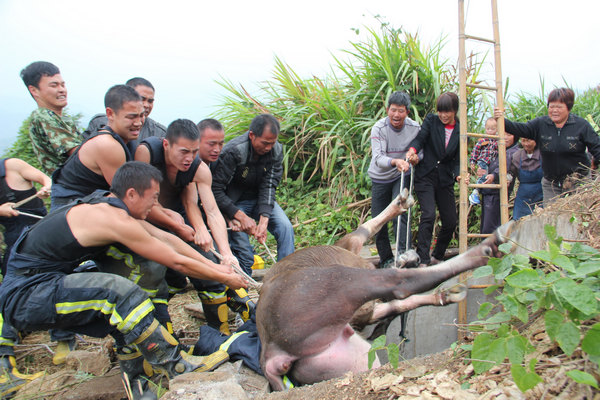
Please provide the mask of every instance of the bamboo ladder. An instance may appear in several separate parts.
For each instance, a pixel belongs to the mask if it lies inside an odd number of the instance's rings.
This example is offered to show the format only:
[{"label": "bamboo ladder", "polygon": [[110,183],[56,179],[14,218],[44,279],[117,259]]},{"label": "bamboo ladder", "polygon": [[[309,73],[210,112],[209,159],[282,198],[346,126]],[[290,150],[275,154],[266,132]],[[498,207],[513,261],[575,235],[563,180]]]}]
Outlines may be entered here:
[{"label": "bamboo ladder", "polygon": [[[467,87],[492,91],[496,91],[496,106],[503,110],[503,98],[500,47],[499,27],[497,7],[497,0],[491,0],[493,32],[493,39],[488,39],[465,34],[464,0],[459,0],[459,109],[460,131],[460,176],[465,177],[468,173],[468,138],[489,138],[489,134],[467,133]],[[483,234],[469,234],[467,224],[469,203],[468,198],[468,188],[494,188],[500,190],[500,208],[502,225],[508,221],[508,195],[506,173],[507,169],[506,160],[506,147],[504,125],[504,119],[497,120],[499,169],[500,169],[499,184],[472,184],[462,178],[459,185],[460,190],[459,211],[459,253],[467,251],[469,238],[491,236]],[[488,86],[466,82],[466,62],[465,43],[467,39],[487,43],[494,45],[495,86]],[[467,298],[458,304],[458,324],[467,324]],[[460,275],[460,282],[466,282],[471,273],[467,272]],[[478,289],[487,285],[478,285]],[[459,333],[459,341],[463,336]]]}]

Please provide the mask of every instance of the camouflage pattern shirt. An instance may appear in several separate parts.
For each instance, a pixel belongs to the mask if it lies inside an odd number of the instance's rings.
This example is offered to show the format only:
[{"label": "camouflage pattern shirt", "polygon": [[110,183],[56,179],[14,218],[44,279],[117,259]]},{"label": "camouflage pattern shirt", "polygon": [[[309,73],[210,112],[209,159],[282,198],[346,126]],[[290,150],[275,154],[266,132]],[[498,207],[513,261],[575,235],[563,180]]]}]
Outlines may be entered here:
[{"label": "camouflage pattern shirt", "polygon": [[46,174],[51,175],[58,167],[64,163],[69,156],[67,152],[81,144],[81,138],[77,130],[75,123],[70,119],[61,117],[51,110],[44,108],[37,108],[31,115],[31,121],[29,133],[33,149],[39,161],[42,168]]}]

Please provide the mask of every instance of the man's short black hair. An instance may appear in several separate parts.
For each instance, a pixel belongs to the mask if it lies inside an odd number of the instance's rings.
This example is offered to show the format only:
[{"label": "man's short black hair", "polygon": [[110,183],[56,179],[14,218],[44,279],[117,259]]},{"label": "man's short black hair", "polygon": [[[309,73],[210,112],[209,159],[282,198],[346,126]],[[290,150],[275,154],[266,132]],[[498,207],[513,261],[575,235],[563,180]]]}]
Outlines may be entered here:
[{"label": "man's short black hair", "polygon": [[204,119],[197,124],[197,126],[199,133],[199,138],[201,139],[205,130],[207,129],[211,129],[217,131],[223,131],[224,129],[223,125],[218,121],[218,120],[210,118],[206,118],[208,119]]},{"label": "man's short black hair", "polygon": [[114,112],[118,112],[122,107],[124,103],[132,101],[142,101],[141,97],[132,87],[124,85],[115,85],[108,90],[106,94],[104,99],[104,103],[106,108],[111,108]]},{"label": "man's short black hair", "polygon": [[459,101],[458,97],[455,93],[451,92],[444,92],[438,97],[437,102],[437,111],[458,113]]},{"label": "man's short black hair", "polygon": [[123,199],[128,189],[133,188],[139,195],[143,195],[145,191],[151,187],[153,180],[159,184],[162,182],[162,173],[155,167],[147,163],[136,161],[129,161],[122,165],[116,172],[113,178],[110,191],[118,197],[118,198]]},{"label": "man's short black hair", "polygon": [[49,62],[42,61],[38,61],[30,64],[28,66],[21,70],[20,75],[26,87],[33,86],[39,89],[39,82],[43,76],[53,76],[60,73],[60,69],[53,64]]},{"label": "man's short black hair", "polygon": [[199,134],[198,127],[191,120],[187,119],[177,119],[169,124],[166,134],[165,139],[171,144],[175,143],[179,138],[184,138],[190,140],[199,140]]},{"label": "man's short black hair", "polygon": [[388,100],[387,107],[389,108],[392,104],[398,106],[405,106],[405,107],[408,112],[411,102],[410,96],[405,92],[397,91],[391,94]]},{"label": "man's short black hair", "polygon": [[275,117],[269,114],[261,114],[253,118],[250,125],[249,131],[253,132],[256,137],[262,137],[265,127],[269,127],[271,133],[275,135],[279,135],[280,129],[279,123]]},{"label": "man's short black hair", "polygon": [[155,90],[153,86],[147,79],[140,77],[135,77],[130,79],[126,82],[126,85],[131,87],[134,88],[138,86],[145,86],[151,88],[154,92]]}]

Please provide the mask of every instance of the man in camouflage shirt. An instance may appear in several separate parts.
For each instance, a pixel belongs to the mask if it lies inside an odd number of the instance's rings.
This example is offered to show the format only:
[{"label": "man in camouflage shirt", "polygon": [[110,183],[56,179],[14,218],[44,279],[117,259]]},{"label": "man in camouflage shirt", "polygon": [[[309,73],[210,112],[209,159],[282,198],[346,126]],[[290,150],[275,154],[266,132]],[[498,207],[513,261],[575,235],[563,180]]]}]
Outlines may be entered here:
[{"label": "man in camouflage shirt", "polygon": [[69,156],[81,142],[75,123],[71,120],[62,116],[62,110],[67,106],[67,90],[58,68],[53,64],[41,61],[32,63],[21,71],[21,77],[39,107],[31,114],[30,135],[33,149],[45,173],[51,175]]}]

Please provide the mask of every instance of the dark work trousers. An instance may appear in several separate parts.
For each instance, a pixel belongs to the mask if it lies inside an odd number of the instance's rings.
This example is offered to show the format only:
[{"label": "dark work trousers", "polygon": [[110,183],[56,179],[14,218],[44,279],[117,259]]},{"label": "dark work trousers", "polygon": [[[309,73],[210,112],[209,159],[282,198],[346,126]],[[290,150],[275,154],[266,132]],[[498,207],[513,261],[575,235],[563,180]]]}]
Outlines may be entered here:
[{"label": "dark work trousers", "polygon": [[[202,298],[204,293],[210,294],[209,298],[212,298],[218,295],[225,296],[226,286],[220,282],[195,278],[188,278],[196,290],[199,292],[199,296]],[[171,269],[167,269],[165,278],[169,288],[170,297],[185,288],[187,284],[186,276],[179,272]],[[212,252],[206,252],[200,249],[200,247],[192,243],[187,243],[191,246],[205,258],[215,263],[220,263]]]},{"label": "dark work trousers", "polygon": [[417,251],[422,263],[429,264],[431,260],[429,250],[430,249],[436,213],[436,204],[438,209],[442,225],[438,235],[437,242],[432,254],[432,256],[439,260],[443,260],[448,245],[454,233],[457,223],[457,216],[454,192],[454,185],[443,186],[439,186],[438,172],[436,168],[424,178],[415,181],[414,186],[421,213],[417,237]]},{"label": "dark work trousers", "polygon": [[108,249],[104,257],[99,257],[96,261],[97,267],[101,272],[115,274],[121,276],[138,285],[141,289],[145,291],[155,307],[155,317],[163,326],[167,327],[171,320],[168,310],[168,289],[165,279],[166,267],[156,262],[147,259],[135,253],[125,246],[119,244],[115,244]]},{"label": "dark work trousers", "polygon": [[[500,214],[500,203],[498,191],[494,191],[486,190],[481,197],[481,204],[482,208],[481,213],[481,218],[480,233],[485,234],[493,233],[496,228],[500,226],[501,221]],[[485,193],[490,192],[492,193]]]},{"label": "dark work trousers", "polygon": [[[399,193],[400,189],[401,177],[394,181],[384,183],[372,182],[372,197],[371,212],[373,218],[381,213]],[[388,259],[393,259],[393,255],[388,230],[388,224],[387,222],[375,236],[375,242],[380,260],[380,268]],[[395,238],[398,242],[398,248],[401,254],[406,250],[407,213],[401,215],[400,234],[400,238]],[[392,222],[394,236],[396,236],[397,230],[397,218],[394,218]],[[407,174],[404,179],[404,187],[407,188],[410,183],[410,174]],[[410,237],[409,239],[409,249],[410,247]]]},{"label": "dark work trousers", "polygon": [[[11,327],[24,331],[44,330],[50,328],[56,328],[96,337],[104,337],[110,333],[115,339],[119,347],[131,343],[136,339],[149,327],[155,318],[153,305],[145,292],[134,283],[122,277],[113,274],[93,272],[66,274],[59,272],[49,272],[28,276],[22,276],[17,273],[11,274],[9,263],[9,270],[0,290],[1,329],[0,346],[10,346],[15,337],[15,330]],[[10,262],[21,263],[21,259],[14,257]],[[0,354],[10,354],[8,351]]]}]

